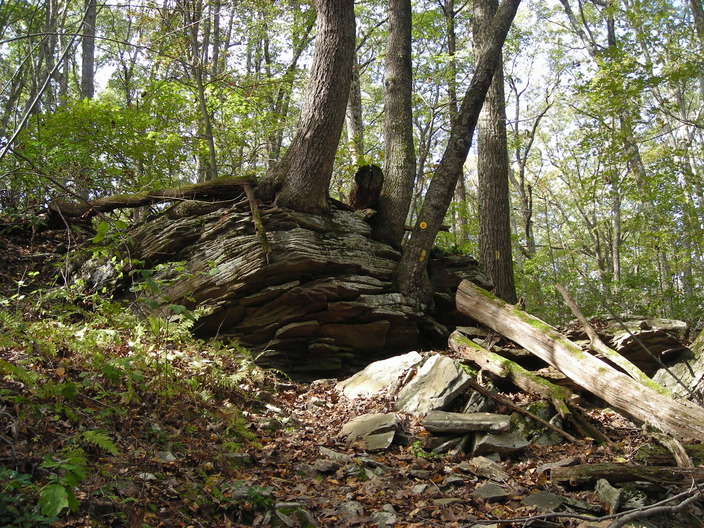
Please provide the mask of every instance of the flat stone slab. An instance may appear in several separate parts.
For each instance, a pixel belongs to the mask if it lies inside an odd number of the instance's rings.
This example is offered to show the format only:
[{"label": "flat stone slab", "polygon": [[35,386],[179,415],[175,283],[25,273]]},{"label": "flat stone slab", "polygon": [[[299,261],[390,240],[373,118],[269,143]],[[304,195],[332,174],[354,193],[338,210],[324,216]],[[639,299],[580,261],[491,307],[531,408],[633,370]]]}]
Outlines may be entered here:
[{"label": "flat stone slab", "polygon": [[461,471],[465,471],[473,474],[474,475],[490,479],[499,482],[507,482],[510,476],[503,470],[499,464],[483,456],[477,456],[469,460],[461,462],[458,467]]},{"label": "flat stone slab", "polygon": [[399,420],[394,413],[375,413],[363,415],[356,417],[347,423],[342,428],[342,432],[347,438],[347,440],[351,442],[359,439],[365,442],[367,449],[371,451],[382,450],[388,448],[393,441],[399,424]]},{"label": "flat stone slab", "polygon": [[508,432],[511,428],[510,417],[505,415],[490,413],[459,413],[440,411],[430,411],[426,415],[422,423],[426,430],[432,433],[437,433],[460,434],[470,432]]},{"label": "flat stone slab", "polygon": [[403,374],[407,370],[421,363],[424,358],[417,352],[413,351],[402,355],[371,363],[366,368],[347,379],[338,383],[335,387],[344,393],[346,397],[352,399],[372,395],[386,389],[396,382]]},{"label": "flat stone slab", "polygon": [[527,496],[520,503],[525,506],[535,506],[539,509],[545,511],[553,511],[559,508],[564,502],[564,498],[560,496],[544,491],[539,491]]},{"label": "flat stone slab", "polygon": [[425,415],[430,411],[442,409],[450,403],[469,386],[471,379],[467,373],[463,371],[458,362],[446,356],[433,355],[419,368],[417,375],[399,392],[395,410],[403,411],[416,415]]},{"label": "flat stone slab", "polygon": [[499,501],[507,499],[509,497],[509,493],[500,485],[493,483],[488,483],[479,487],[471,493],[471,496],[488,501]]},{"label": "flat stone slab", "polygon": [[511,432],[505,433],[487,433],[478,437],[476,441],[473,453],[476,456],[494,453],[501,454],[509,454],[520,450],[526,447],[529,443],[525,437],[519,434]]}]

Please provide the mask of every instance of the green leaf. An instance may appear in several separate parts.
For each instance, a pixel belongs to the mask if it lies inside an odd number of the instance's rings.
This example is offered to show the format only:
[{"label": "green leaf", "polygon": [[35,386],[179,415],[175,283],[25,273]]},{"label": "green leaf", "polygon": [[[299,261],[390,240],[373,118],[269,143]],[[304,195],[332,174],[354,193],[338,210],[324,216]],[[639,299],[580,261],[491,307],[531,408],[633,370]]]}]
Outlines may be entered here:
[{"label": "green leaf", "polygon": [[45,487],[41,493],[38,501],[42,514],[48,517],[52,517],[56,516],[64,509],[70,507],[69,496],[65,487],[57,483],[52,483]]},{"label": "green leaf", "polygon": [[99,431],[92,430],[83,432],[82,436],[85,441],[98,447],[103,450],[108,452],[113,455],[118,455],[119,451],[117,447],[106,433]]},{"label": "green leaf", "polygon": [[181,305],[169,304],[168,307],[174,314],[183,316],[187,319],[195,321],[195,317],[185,306]]},{"label": "green leaf", "polygon": [[104,240],[108,232],[110,225],[105,221],[101,221],[97,226],[96,230],[96,234],[92,241],[96,244]]},{"label": "green leaf", "polygon": [[60,392],[63,397],[69,399],[73,399],[78,393],[78,384],[71,382],[63,384],[60,388]]}]

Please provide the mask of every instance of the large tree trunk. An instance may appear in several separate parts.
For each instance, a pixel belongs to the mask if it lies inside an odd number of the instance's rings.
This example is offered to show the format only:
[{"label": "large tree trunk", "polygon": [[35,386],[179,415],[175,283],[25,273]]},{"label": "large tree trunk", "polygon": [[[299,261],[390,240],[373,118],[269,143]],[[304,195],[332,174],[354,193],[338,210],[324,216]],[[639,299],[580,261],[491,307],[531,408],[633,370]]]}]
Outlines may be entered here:
[{"label": "large tree trunk", "polygon": [[457,305],[459,311],[514,341],[559,370],[573,381],[635,419],[653,426],[681,439],[693,438],[699,441],[704,440],[704,409],[687,401],[675,400],[662,393],[663,389],[653,381],[652,385],[639,383],[601,360],[584,351],[546,323],[504,302],[469,282],[463,280],[457,294]]},{"label": "large tree trunk", "polygon": [[469,150],[479,114],[494,73],[500,61],[502,47],[521,0],[504,0],[493,19],[486,44],[480,51],[475,73],[464,97],[457,119],[453,122],[447,147],[429,186],[420,214],[397,270],[397,280],[400,290],[416,303],[422,305],[429,302],[431,291],[428,281],[426,264],[427,258],[444,219]]},{"label": "large tree trunk", "polygon": [[97,4],[96,0],[85,0],[86,11],[83,28],[82,47],[81,91],[81,97],[91,99],[94,97],[95,89],[95,42],[97,11]]},{"label": "large tree trunk", "polygon": [[271,172],[268,177],[270,185],[264,194],[274,193],[276,205],[307,212],[321,212],[329,210],[328,189],[332,174],[335,156],[343,126],[351,79],[355,45],[355,26],[354,5],[351,0],[314,0],[317,13],[317,32],[311,73],[301,113],[298,129],[290,147],[280,162]]},{"label": "large tree trunk", "polygon": [[385,178],[379,202],[378,213],[372,220],[375,238],[394,247],[400,247],[405,230],[405,223],[412,196],[412,189],[415,176],[415,156],[413,140],[411,33],[411,0],[389,0],[389,32],[386,53],[385,70],[384,119],[384,146],[385,150],[384,167]]},{"label": "large tree trunk", "polygon": [[[504,85],[503,62],[500,57],[479,121],[478,144],[478,205],[480,225],[479,238],[479,260],[487,274],[493,281],[495,295],[508,302],[515,303],[517,299],[514,280],[511,238],[508,153]],[[488,37],[489,24],[498,7],[498,0],[485,0],[480,2],[474,2],[474,38],[479,48]]]}]

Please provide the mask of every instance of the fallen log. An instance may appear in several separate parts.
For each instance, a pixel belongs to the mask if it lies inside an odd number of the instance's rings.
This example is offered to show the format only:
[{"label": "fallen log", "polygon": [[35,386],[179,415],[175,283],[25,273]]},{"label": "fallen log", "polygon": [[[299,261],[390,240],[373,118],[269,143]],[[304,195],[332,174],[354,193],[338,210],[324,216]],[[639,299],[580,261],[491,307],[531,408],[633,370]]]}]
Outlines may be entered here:
[{"label": "fallen log", "polygon": [[466,359],[470,360],[481,368],[501,377],[509,380],[522,390],[549,399],[560,415],[564,418],[571,413],[566,403],[578,397],[567,389],[554,384],[547,380],[536,375],[514,362],[490,351],[474,342],[456,330],[450,336],[448,341],[450,348]]},{"label": "fallen log", "polygon": [[[579,321],[590,340],[590,347],[596,352],[622,369],[632,378],[637,381],[647,384],[650,380],[638,367],[614,350],[608,347],[601,339],[594,329],[590,324],[568,292],[562,285],[558,284],[556,288],[562,295],[565,301]],[[669,395],[667,391],[661,387],[653,387],[659,392]]]},{"label": "fallen log", "polygon": [[662,388],[654,382],[644,383],[638,382],[599,359],[584,351],[548,324],[507,303],[469,282],[463,281],[458,289],[456,299],[457,307],[460,312],[485,325],[517,343],[559,370],[576,383],[636,420],[645,423],[681,439],[704,440],[704,409],[689,402],[673,399],[661,394]]},{"label": "fallen log", "polygon": [[[656,466],[671,465],[676,462],[672,453],[666,448],[659,445],[651,444],[645,444],[638,449],[633,458],[635,462]],[[688,444],[683,446],[687,455],[693,462],[695,466],[700,466],[704,465],[704,445],[700,444]]]},{"label": "fallen log", "polygon": [[[559,386],[540,376],[535,374],[512,361],[488,350],[455,331],[449,338],[449,346],[463,357],[475,363],[483,369],[501,377],[509,380],[524,391],[549,399],[561,417],[570,420],[583,436],[592,438],[602,444],[612,444],[611,440],[595,428],[580,414],[582,410],[573,407],[580,397],[565,387]],[[517,408],[518,412],[529,414],[531,418],[538,421],[548,428],[557,432],[572,442],[577,441],[574,437],[560,429],[521,408]],[[488,392],[473,381],[471,387],[479,392],[495,399],[505,405],[515,408],[510,401]]]},{"label": "fallen log", "polygon": [[245,186],[253,186],[257,184],[253,177],[237,177],[227,178],[223,177],[203,182],[172,189],[157,189],[141,194],[119,194],[101,198],[91,201],[74,202],[58,198],[51,201],[48,207],[50,221],[56,218],[66,220],[81,218],[82,219],[90,218],[98,214],[125,208],[136,208],[168,201],[183,200],[227,200],[245,193]]},{"label": "fallen log", "polygon": [[688,484],[693,480],[697,482],[704,482],[704,468],[657,467],[645,466],[633,464],[611,463],[599,463],[597,464],[588,464],[551,468],[550,473],[550,480],[555,483],[567,483],[573,486],[595,483],[598,479],[606,479],[609,483],[614,484],[625,482],[642,481],[652,482],[663,485]]}]

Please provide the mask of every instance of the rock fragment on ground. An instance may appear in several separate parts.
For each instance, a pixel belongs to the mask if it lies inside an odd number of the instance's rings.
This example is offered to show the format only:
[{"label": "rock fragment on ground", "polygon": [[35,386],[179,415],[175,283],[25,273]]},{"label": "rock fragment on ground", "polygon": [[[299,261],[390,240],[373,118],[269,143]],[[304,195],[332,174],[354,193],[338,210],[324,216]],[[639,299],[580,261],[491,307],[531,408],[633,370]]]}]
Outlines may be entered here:
[{"label": "rock fragment on ground", "polygon": [[424,415],[430,411],[443,409],[468,387],[471,381],[470,376],[463,370],[458,362],[446,356],[434,355],[427,359],[419,369],[417,375],[399,392],[395,410],[403,411],[416,415]]},{"label": "rock fragment on ground", "polygon": [[369,396],[388,388],[397,382],[404,372],[413,367],[421,363],[423,358],[418,352],[413,351],[405,354],[374,362],[361,371],[347,379],[338,383],[336,387],[345,394],[345,396],[351,399],[363,396]]},{"label": "rock fragment on ground", "polygon": [[501,455],[514,453],[526,447],[530,443],[522,435],[512,432],[505,433],[487,433],[477,437],[473,452],[474,456],[496,453]]},{"label": "rock fragment on ground", "polygon": [[367,449],[371,451],[382,450],[388,448],[392,443],[399,425],[399,421],[394,413],[375,413],[358,416],[347,423],[342,427],[342,432],[350,443],[361,439],[366,445]]}]

